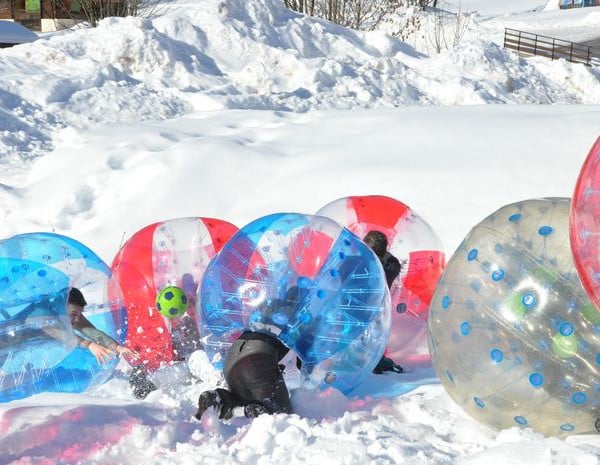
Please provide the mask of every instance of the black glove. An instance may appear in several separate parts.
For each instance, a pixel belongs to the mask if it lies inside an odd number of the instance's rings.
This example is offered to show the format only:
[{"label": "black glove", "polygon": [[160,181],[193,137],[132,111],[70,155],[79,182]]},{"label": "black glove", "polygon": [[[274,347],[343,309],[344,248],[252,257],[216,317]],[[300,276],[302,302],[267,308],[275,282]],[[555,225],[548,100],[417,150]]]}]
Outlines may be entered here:
[{"label": "black glove", "polygon": [[388,372],[403,373],[403,368],[397,364],[391,359],[384,356],[383,355],[381,359],[373,371],[374,374],[383,374],[384,372]]}]

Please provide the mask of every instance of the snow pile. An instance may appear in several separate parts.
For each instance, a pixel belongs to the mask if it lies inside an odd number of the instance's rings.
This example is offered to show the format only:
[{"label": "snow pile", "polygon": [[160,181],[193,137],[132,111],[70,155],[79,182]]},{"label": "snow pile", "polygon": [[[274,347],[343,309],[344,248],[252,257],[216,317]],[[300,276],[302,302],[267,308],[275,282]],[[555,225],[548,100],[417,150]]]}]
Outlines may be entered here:
[{"label": "snow pile", "polygon": [[53,133],[62,128],[142,120],[160,120],[196,111],[220,109],[264,109],[303,112],[316,109],[389,108],[409,105],[454,105],[490,103],[598,103],[600,91],[599,71],[562,62],[542,63],[521,59],[480,33],[486,29],[477,28],[454,49],[429,57],[421,54],[405,43],[379,32],[363,33],[345,29],[320,19],[302,16],[284,8],[278,0],[229,1],[199,0],[194,2],[179,1],[167,14],[152,21],[139,18],[106,19],[95,29],[78,29],[0,52],[0,150],[3,159],[32,158],[52,148]]}]

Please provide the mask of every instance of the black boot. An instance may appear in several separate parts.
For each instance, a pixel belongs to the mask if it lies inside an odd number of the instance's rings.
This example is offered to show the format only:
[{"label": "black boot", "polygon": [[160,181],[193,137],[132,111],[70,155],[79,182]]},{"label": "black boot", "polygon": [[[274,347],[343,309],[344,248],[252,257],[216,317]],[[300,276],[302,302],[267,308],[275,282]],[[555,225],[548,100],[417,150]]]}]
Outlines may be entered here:
[{"label": "black boot", "polygon": [[229,391],[225,389],[217,388],[216,391],[220,401],[220,413],[219,418],[226,420],[233,418],[233,412],[234,408],[243,405],[241,399],[236,395]]},{"label": "black boot", "polygon": [[257,417],[263,414],[271,414],[271,412],[263,405],[259,403],[248,403],[244,408],[244,413],[247,418],[252,419]]},{"label": "black boot", "polygon": [[377,365],[373,370],[373,374],[382,374],[385,372],[389,371],[397,373],[403,373],[403,368],[395,363],[392,359],[387,357],[383,356],[382,357]]},{"label": "black boot", "polygon": [[220,404],[217,394],[215,390],[207,391],[201,393],[199,397],[198,404],[198,409],[195,415],[196,419],[200,420],[205,411],[212,407],[213,408],[218,408]]},{"label": "black boot", "polygon": [[195,417],[200,420],[205,411],[210,408],[216,408],[219,412],[219,419],[228,420],[232,418],[234,408],[242,405],[239,399],[236,395],[225,389],[217,388],[218,389],[203,392],[199,397],[198,408]]},{"label": "black boot", "polygon": [[148,379],[147,371],[141,366],[136,366],[132,368],[129,374],[129,381],[131,388],[132,386],[133,394],[137,399],[143,399],[151,392],[157,389],[156,385]]}]

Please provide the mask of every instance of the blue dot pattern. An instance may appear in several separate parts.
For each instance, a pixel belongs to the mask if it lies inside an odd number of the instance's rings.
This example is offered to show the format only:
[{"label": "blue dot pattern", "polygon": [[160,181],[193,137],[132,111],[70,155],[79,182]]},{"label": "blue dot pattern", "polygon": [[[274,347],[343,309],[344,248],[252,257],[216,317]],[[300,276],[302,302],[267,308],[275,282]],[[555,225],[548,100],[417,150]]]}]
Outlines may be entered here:
[{"label": "blue dot pattern", "polygon": [[503,360],[504,356],[503,352],[501,350],[497,349],[493,349],[490,353],[490,357],[494,363],[499,363]]},{"label": "blue dot pattern", "polygon": [[531,385],[535,388],[538,388],[542,386],[544,382],[544,376],[539,373],[531,373],[529,377],[529,381]]},{"label": "blue dot pattern", "polygon": [[535,294],[531,292],[526,292],[523,296],[521,300],[521,301],[525,307],[529,309],[535,306],[537,302],[537,298]]},{"label": "blue dot pattern", "polygon": [[396,310],[397,313],[404,313],[406,312],[408,307],[407,307],[406,303],[405,303],[402,302],[397,305]]},{"label": "blue dot pattern", "polygon": [[505,275],[504,271],[501,269],[494,271],[491,276],[492,276],[493,281],[499,281],[503,279]]},{"label": "blue dot pattern", "polygon": [[474,403],[480,408],[485,408],[486,406],[485,402],[480,398],[476,396],[476,397],[473,398]]},{"label": "blue dot pattern", "polygon": [[441,308],[446,309],[450,306],[451,300],[450,296],[446,295],[442,298]]},{"label": "blue dot pattern", "polygon": [[467,256],[467,260],[470,261],[472,261],[476,259],[478,255],[478,253],[477,249],[472,249],[468,252]]},{"label": "blue dot pattern", "polygon": [[574,330],[574,328],[572,324],[568,322],[564,322],[560,324],[559,329],[560,334],[564,336],[569,336],[573,334]]},{"label": "blue dot pattern", "polygon": [[460,326],[460,333],[464,336],[470,335],[469,334],[471,330],[471,325],[467,322],[462,322]]}]

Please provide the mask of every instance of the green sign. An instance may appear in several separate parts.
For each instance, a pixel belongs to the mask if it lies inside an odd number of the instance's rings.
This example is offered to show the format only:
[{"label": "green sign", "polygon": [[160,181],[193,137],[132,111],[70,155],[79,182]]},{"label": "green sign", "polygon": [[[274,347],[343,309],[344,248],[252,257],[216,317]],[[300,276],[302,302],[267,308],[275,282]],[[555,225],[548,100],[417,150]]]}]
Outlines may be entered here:
[{"label": "green sign", "polygon": [[26,11],[29,12],[39,13],[41,9],[40,7],[41,1],[42,0],[26,0]]}]

